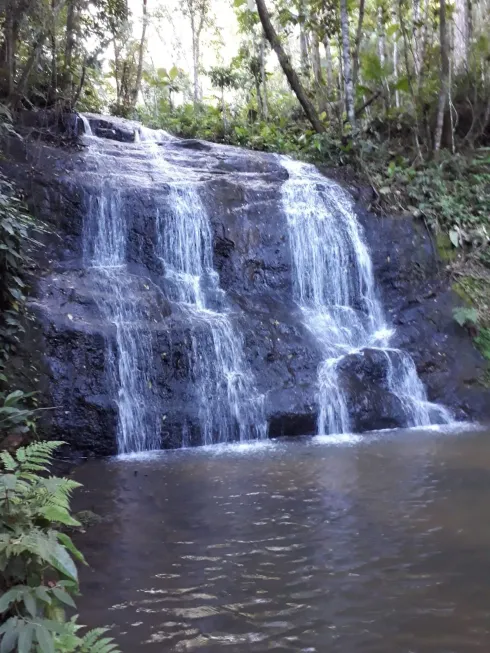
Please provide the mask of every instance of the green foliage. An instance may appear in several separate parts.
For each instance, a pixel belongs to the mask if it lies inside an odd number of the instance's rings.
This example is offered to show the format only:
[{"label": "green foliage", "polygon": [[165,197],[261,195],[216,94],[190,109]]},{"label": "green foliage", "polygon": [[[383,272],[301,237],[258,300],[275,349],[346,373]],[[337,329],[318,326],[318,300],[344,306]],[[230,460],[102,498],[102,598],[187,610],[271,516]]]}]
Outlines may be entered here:
[{"label": "green foliage", "polygon": [[25,433],[35,430],[35,424],[34,419],[36,410],[26,407],[26,402],[33,394],[27,394],[19,390],[7,394],[0,391],[0,434],[14,431],[18,433]]},{"label": "green foliage", "polygon": [[213,85],[221,89],[226,89],[237,88],[239,82],[239,78],[237,73],[232,66],[227,67],[221,66],[217,66],[210,69],[209,74],[210,79]]},{"label": "green foliage", "polygon": [[25,274],[30,263],[29,250],[34,242],[31,235],[35,225],[22,202],[17,196],[15,187],[0,173],[0,327],[0,372],[6,360],[15,349],[19,334],[23,331],[22,316],[26,297],[25,293],[26,289]]},{"label": "green foliage", "polygon": [[76,608],[73,596],[78,593],[78,575],[75,561],[84,562],[84,558],[63,528],[80,525],[70,514],[70,498],[73,490],[81,486],[73,480],[47,475],[54,451],[60,446],[62,442],[39,442],[18,449],[14,456],[7,452],[0,453],[2,470],[0,476],[0,587],[2,594],[0,601],[0,613],[3,624],[0,628],[0,652],[7,653],[11,651],[49,653],[115,653],[118,649],[111,639],[102,636],[105,631],[99,629],[80,636],[76,617],[66,621],[65,608]]},{"label": "green foliage", "polygon": [[461,326],[472,325],[476,325],[478,322],[478,311],[474,308],[458,307],[453,310],[453,317],[456,322]]},{"label": "green foliage", "polygon": [[482,354],[486,359],[490,360],[490,328],[481,328],[478,334],[475,338],[474,341],[477,347]]}]

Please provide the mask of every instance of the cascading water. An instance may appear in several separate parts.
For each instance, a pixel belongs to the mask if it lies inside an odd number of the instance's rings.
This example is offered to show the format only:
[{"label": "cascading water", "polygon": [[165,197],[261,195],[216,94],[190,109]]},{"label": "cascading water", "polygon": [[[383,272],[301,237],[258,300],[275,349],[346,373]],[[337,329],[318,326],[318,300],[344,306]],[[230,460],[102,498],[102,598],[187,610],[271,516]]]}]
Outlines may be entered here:
[{"label": "cascading water", "polygon": [[164,265],[165,271],[164,287],[167,298],[177,303],[186,314],[193,327],[192,348],[192,367],[196,385],[203,444],[218,442],[243,441],[262,439],[267,436],[267,426],[264,414],[264,398],[256,390],[253,375],[244,357],[241,334],[234,327],[226,308],[226,296],[219,286],[219,278],[213,267],[212,233],[209,219],[195,183],[175,180],[171,185],[165,219],[159,210],[157,217],[157,253]]},{"label": "cascading water", "polygon": [[[199,416],[202,444],[266,438],[267,430],[262,396],[256,390],[253,375],[244,357],[241,335],[235,328],[228,310],[225,293],[219,288],[219,278],[213,267],[212,232],[210,222],[192,175],[186,174],[164,160],[161,154],[161,141],[171,138],[167,133],[140,129],[137,147],[143,148],[151,177],[169,186],[169,193],[155,215],[156,242],[155,252],[164,265],[164,276],[157,288],[147,279],[129,273],[127,266],[127,224],[124,199],[119,191],[107,183],[88,196],[84,225],[84,263],[95,287],[95,298],[103,319],[114,327],[113,337],[108,337],[108,370],[118,409],[118,449],[121,454],[155,449],[160,445],[159,422],[165,407],[157,404],[151,330],[148,318],[148,306],[142,299],[145,295],[144,288],[161,293],[185,315],[192,331],[190,356]],[[188,429],[184,426],[181,444],[188,445]]]},{"label": "cascading water", "polygon": [[409,355],[388,345],[394,332],[388,326],[376,293],[371,260],[349,197],[336,183],[323,177],[313,166],[281,157],[281,162],[288,172],[290,178],[283,184],[282,203],[288,222],[290,243],[294,272],[294,295],[303,312],[305,324],[312,332],[323,349],[324,359],[318,371],[318,433],[347,433],[350,429],[348,398],[339,383],[338,366],[346,355],[359,352],[365,348],[380,349],[387,358],[386,382],[389,390],[399,398],[405,413],[408,427],[450,422],[453,416],[442,406],[428,401],[424,387],[417,374],[415,366]]},{"label": "cascading water", "polygon": [[93,133],[91,128],[90,123],[86,116],[82,115],[83,114],[78,114],[82,122],[84,129],[84,135],[87,136],[93,136]]},{"label": "cascading water", "polygon": [[153,383],[151,334],[145,321],[145,311],[141,305],[140,280],[128,272],[126,265],[126,235],[123,199],[118,191],[106,185],[101,187],[99,194],[89,196],[86,208],[84,228],[84,260],[96,289],[95,298],[104,319],[114,326],[115,334],[107,339],[110,380],[115,392],[118,412],[118,449],[120,453],[138,452],[153,449],[158,446],[158,433],[156,412],[153,405],[152,387]]}]

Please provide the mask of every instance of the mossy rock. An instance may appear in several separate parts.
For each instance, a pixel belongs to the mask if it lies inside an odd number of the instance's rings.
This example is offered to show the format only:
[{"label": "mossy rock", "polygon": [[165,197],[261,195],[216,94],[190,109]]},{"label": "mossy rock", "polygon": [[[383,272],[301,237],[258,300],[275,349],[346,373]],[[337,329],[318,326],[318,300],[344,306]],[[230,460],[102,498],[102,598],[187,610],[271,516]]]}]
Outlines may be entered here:
[{"label": "mossy rock", "polygon": [[81,523],[81,527],[84,529],[97,524],[103,521],[103,518],[95,512],[89,510],[85,510],[77,513],[73,516]]},{"label": "mossy rock", "polygon": [[458,253],[456,249],[453,245],[447,233],[441,232],[436,236],[436,246],[440,257],[442,261],[446,262],[450,262],[454,261],[457,257]]}]

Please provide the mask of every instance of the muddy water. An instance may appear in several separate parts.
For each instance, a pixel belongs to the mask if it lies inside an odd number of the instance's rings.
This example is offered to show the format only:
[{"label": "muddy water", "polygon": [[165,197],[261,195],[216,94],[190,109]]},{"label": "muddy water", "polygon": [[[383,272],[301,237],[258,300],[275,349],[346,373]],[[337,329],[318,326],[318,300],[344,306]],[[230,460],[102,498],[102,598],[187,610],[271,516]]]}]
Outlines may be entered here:
[{"label": "muddy water", "polygon": [[196,651],[206,653],[232,652],[407,653],[465,653],[490,651],[490,432],[466,429],[462,432],[410,431],[359,437],[323,438],[177,451],[87,464],[76,472],[76,478],[87,486],[76,501],[76,509],[94,509],[104,520],[77,539],[92,567],[82,572],[81,621],[91,626],[111,624],[124,653]]}]

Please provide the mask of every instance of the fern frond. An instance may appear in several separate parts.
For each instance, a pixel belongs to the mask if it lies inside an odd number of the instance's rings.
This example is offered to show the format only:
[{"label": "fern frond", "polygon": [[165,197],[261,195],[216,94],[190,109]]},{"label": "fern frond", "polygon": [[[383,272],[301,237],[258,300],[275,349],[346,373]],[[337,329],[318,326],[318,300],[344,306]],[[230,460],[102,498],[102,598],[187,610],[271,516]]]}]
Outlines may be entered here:
[{"label": "fern frond", "polygon": [[17,452],[16,456],[21,471],[34,471],[34,469],[39,469],[39,467],[35,468],[31,467],[37,465],[43,467],[49,466],[52,462],[53,453],[64,443],[60,441],[44,441],[42,442],[37,442],[21,448]]},{"label": "fern frond", "polygon": [[18,464],[9,452],[5,451],[4,451],[0,453],[0,460],[1,460],[6,471],[13,471],[17,470]]},{"label": "fern frond", "polygon": [[82,640],[82,644],[81,653],[118,653],[119,649],[112,638],[102,637],[107,631],[107,629],[102,628],[98,628],[91,631],[84,636]]}]

